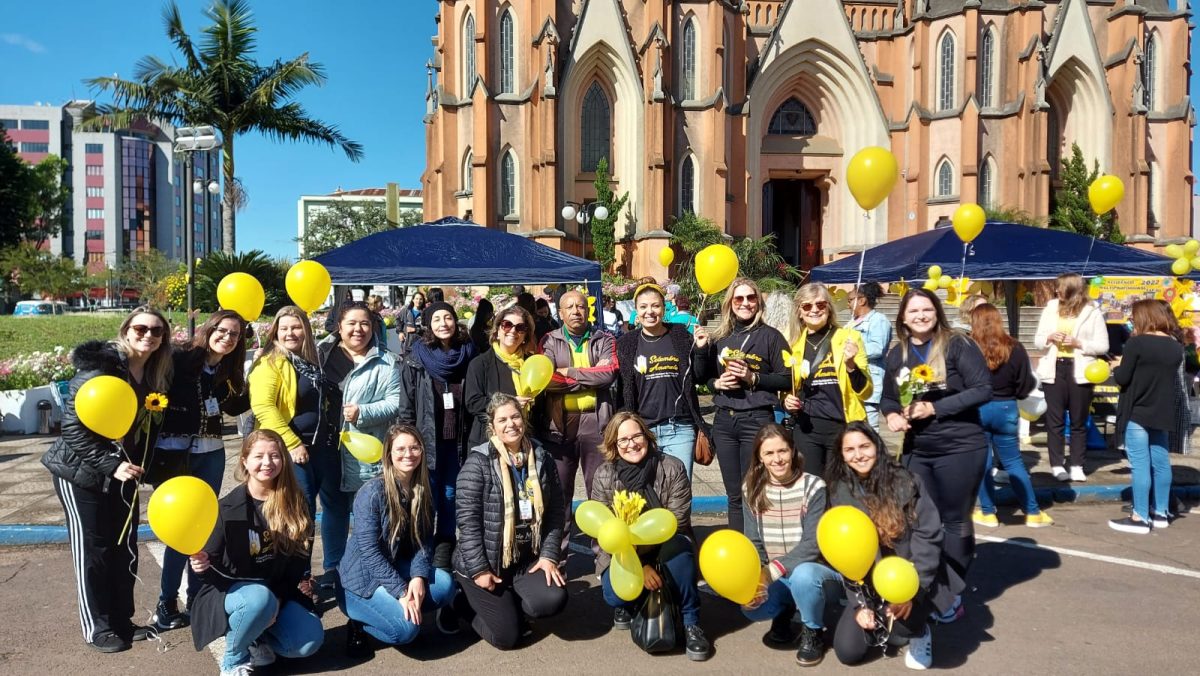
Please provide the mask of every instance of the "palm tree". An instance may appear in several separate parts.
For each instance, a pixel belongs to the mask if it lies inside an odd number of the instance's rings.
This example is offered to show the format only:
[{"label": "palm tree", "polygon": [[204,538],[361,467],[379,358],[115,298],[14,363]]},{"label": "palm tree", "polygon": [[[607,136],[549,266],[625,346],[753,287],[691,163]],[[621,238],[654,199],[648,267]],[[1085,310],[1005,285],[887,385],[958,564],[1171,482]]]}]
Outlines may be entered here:
[{"label": "palm tree", "polygon": [[97,106],[96,117],[105,126],[121,128],[139,117],[158,119],[179,126],[208,125],[218,129],[222,138],[224,197],[222,204],[222,249],[229,254],[235,250],[235,208],[239,186],[235,176],[235,138],[249,132],[260,132],[278,141],[307,141],[341,148],[348,158],[357,163],[363,156],[362,145],[345,137],[336,126],[311,118],[302,106],[291,98],[308,85],[322,86],[326,79],[323,66],[309,61],[308,52],[287,61],[278,60],[264,67],[253,59],[258,28],[253,24],[248,0],[216,0],[203,14],[212,21],[197,44],[186,31],[178,7],[173,1],[163,10],[166,33],[182,57],[183,65],[178,66],[151,55],[138,60],[132,81],[113,76],[93,78],[85,82],[98,91],[111,91],[114,104]]}]

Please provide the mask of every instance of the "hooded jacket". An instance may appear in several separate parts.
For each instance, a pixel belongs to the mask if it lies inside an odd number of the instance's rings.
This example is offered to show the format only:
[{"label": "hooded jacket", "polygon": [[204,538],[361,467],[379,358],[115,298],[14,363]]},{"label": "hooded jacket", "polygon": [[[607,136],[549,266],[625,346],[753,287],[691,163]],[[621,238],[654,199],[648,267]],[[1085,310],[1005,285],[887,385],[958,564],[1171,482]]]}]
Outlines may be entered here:
[{"label": "hooded jacket", "polygon": [[[397,419],[400,407],[400,377],[395,357],[376,343],[371,347],[362,361],[354,365],[343,384],[342,404],[358,404],[359,414],[356,424],[343,421],[342,428],[349,431],[364,433],[384,441],[389,428]],[[351,492],[356,491],[368,480],[380,474],[382,465],[378,462],[369,465],[359,461],[343,447],[340,447],[341,466],[341,490]],[[317,345],[320,365],[323,370],[327,359],[334,349],[338,349],[340,338],[334,333]]]}]

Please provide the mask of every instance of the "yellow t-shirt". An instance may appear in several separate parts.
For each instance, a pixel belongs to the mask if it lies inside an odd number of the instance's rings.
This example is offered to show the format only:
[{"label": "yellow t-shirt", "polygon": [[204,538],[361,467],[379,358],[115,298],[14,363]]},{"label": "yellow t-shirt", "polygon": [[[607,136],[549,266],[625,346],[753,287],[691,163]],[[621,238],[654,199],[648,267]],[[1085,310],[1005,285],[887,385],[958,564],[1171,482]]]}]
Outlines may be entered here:
[{"label": "yellow t-shirt", "polygon": [[[1065,317],[1059,316],[1057,319],[1056,330],[1069,336],[1073,336],[1078,319],[1078,317]],[[1070,347],[1060,346],[1057,353],[1058,357],[1062,357],[1066,358],[1074,356],[1074,349]]]},{"label": "yellow t-shirt", "polygon": [[[575,413],[591,411],[596,408],[597,398],[594,390],[586,390],[578,392],[564,394],[564,406],[566,411]],[[587,368],[591,366],[586,341],[580,350],[571,349],[572,367],[577,368]]]}]

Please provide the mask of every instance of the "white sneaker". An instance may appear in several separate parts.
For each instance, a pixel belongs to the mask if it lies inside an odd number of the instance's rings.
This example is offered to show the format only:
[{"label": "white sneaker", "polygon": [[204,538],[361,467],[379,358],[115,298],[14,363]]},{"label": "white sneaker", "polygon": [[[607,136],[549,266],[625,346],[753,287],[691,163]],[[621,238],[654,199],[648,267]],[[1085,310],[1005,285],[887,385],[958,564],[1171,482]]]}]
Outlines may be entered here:
[{"label": "white sneaker", "polygon": [[1069,475],[1067,471],[1064,467],[1058,466],[1054,466],[1051,471],[1053,477],[1059,481],[1065,482],[1069,480]]},{"label": "white sneaker", "polygon": [[237,665],[229,669],[222,669],[220,672],[220,676],[253,676],[253,667],[249,663]]},{"label": "white sneaker", "polygon": [[932,641],[931,632],[928,625],[923,636],[916,638],[910,639],[905,657],[905,666],[910,669],[917,670],[928,670],[932,665]]},{"label": "white sneaker", "polygon": [[1070,466],[1070,480],[1076,482],[1086,482],[1087,480],[1086,476],[1084,473],[1083,467],[1079,466]]},{"label": "white sneaker", "polygon": [[270,645],[260,641],[252,643],[249,647],[249,651],[251,658],[251,665],[256,668],[271,665],[276,661],[277,657]]}]

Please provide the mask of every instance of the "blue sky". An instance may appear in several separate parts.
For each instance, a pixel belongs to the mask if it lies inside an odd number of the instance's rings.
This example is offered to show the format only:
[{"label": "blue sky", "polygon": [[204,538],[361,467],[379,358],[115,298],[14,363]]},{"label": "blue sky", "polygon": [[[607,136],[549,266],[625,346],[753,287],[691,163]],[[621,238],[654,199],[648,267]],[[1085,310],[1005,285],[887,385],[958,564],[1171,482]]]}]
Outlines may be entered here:
[{"label": "blue sky", "polygon": [[[239,136],[236,148],[237,174],[247,185],[250,206],[237,216],[239,250],[262,249],[273,255],[295,257],[296,203],[299,195],[329,193],[338,188],[380,187],[392,180],[404,188],[419,188],[424,162],[425,61],[431,56],[437,3],[432,0],[378,0],[335,3],[327,0],[289,0],[253,3],[258,33],[258,60],[264,63],[309,52],[311,59],[326,66],[327,85],[302,91],[298,99],[313,116],[338,125],[346,136],[363,144],[366,157],[357,165],[339,151],[307,144],[277,143],[256,135]],[[167,59],[176,53],[164,34],[162,12],[165,2],[136,0],[115,4],[76,1],[60,3],[4,1],[0,29],[0,102],[8,104],[63,103],[72,98],[94,98],[82,80],[115,73],[130,78],[136,61],[148,53]],[[205,0],[179,0],[187,31],[196,38],[206,21],[201,13]]]}]

